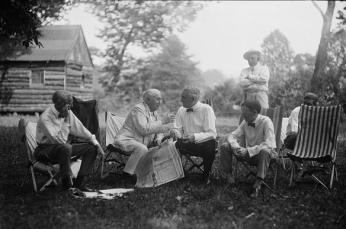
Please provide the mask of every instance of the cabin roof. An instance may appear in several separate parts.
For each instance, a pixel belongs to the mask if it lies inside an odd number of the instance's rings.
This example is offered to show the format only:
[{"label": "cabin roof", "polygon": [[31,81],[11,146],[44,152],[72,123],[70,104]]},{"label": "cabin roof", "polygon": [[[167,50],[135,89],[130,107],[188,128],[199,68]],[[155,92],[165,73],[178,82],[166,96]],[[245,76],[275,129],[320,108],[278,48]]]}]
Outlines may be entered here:
[{"label": "cabin roof", "polygon": [[30,47],[29,51],[19,55],[15,55],[12,57],[8,57],[3,59],[11,61],[64,61],[67,63],[75,63],[80,64],[86,66],[93,66],[92,60],[90,54],[88,47],[86,43],[81,25],[49,25],[51,26],[40,27],[41,35],[39,38],[39,42],[44,46],[40,48],[36,46]]}]

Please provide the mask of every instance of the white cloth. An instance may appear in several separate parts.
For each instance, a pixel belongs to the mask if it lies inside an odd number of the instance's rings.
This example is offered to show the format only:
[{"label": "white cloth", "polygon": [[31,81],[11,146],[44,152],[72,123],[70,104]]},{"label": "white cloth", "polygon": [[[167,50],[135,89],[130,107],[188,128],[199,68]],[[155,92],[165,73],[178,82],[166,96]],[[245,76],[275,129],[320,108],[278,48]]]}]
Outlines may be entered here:
[{"label": "white cloth", "polygon": [[300,105],[292,110],[288,120],[288,122],[286,130],[286,135],[290,134],[291,133],[297,133],[298,131],[298,120],[300,109]]},{"label": "white cloth", "polygon": [[230,134],[227,139],[233,149],[241,147],[239,143],[245,140],[245,145],[251,158],[256,155],[259,154],[262,149],[272,149],[276,148],[276,144],[273,124],[270,118],[259,114],[255,120],[255,127],[249,126],[248,124],[244,119],[235,131]]},{"label": "white cloth", "polygon": [[246,93],[249,92],[268,91],[268,83],[270,74],[269,71],[268,67],[264,65],[257,64],[257,65],[253,67],[249,67],[242,70],[240,76],[240,85]]},{"label": "white cloth", "polygon": [[184,173],[182,165],[181,159],[178,152],[175,147],[175,142],[168,140],[163,143],[158,147],[151,148],[140,160],[137,165],[136,172],[137,180],[136,187],[155,187],[169,182],[174,180],[179,179],[184,177]]},{"label": "white cloth", "polygon": [[59,112],[55,109],[54,105],[52,105],[44,111],[41,115],[39,119],[37,124],[36,135],[36,140],[38,144],[54,144],[61,143],[65,144],[67,142],[69,134],[88,140],[95,145],[99,144],[95,136],[91,134],[89,130],[83,126],[82,122],[75,116],[70,109],[66,118],[59,118]]},{"label": "white cloth", "polygon": [[192,107],[193,111],[187,113],[186,108],[182,107],[179,108],[177,113],[176,118],[175,126],[179,132],[179,134],[183,136],[185,135],[189,135],[193,134],[196,142],[200,142],[207,139],[213,138],[215,139],[217,135],[215,124],[216,118],[213,109],[209,105],[198,102]]}]

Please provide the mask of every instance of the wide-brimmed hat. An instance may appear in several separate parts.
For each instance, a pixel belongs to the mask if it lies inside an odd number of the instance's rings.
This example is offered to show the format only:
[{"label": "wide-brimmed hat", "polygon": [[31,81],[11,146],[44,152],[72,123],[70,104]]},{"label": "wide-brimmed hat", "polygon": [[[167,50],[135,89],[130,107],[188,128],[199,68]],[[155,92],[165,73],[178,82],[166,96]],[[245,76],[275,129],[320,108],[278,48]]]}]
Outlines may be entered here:
[{"label": "wide-brimmed hat", "polygon": [[244,56],[243,54],[244,59],[248,60],[249,56],[253,54],[255,54],[260,58],[261,58],[261,54],[262,55],[260,51],[253,49],[252,49],[248,50],[248,51],[244,53]]}]

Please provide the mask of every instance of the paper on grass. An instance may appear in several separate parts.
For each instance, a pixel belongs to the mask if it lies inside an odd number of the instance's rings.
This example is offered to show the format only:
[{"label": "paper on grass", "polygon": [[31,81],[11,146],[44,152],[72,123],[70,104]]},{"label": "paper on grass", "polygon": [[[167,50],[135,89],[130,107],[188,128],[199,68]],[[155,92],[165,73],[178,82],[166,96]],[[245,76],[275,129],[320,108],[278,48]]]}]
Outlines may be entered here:
[{"label": "paper on grass", "polygon": [[121,197],[126,193],[134,191],[134,190],[135,189],[114,188],[116,189],[112,189],[100,190],[97,192],[82,192],[84,193],[86,198],[95,198],[106,199],[108,200],[113,199],[117,197]]}]

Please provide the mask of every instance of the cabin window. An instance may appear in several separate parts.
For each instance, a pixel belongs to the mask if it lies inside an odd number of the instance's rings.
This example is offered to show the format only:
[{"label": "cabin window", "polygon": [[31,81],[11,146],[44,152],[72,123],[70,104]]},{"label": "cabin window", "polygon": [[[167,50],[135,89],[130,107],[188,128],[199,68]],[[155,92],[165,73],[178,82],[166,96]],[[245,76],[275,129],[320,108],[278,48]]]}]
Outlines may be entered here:
[{"label": "cabin window", "polygon": [[32,70],[31,77],[31,86],[39,86],[44,85],[44,70]]}]

